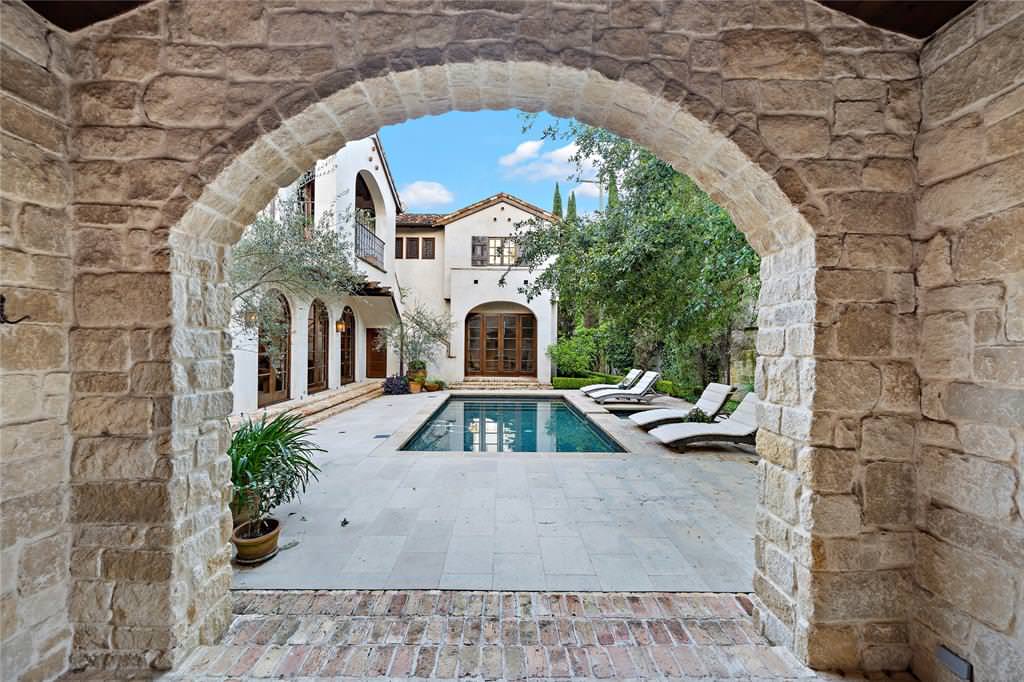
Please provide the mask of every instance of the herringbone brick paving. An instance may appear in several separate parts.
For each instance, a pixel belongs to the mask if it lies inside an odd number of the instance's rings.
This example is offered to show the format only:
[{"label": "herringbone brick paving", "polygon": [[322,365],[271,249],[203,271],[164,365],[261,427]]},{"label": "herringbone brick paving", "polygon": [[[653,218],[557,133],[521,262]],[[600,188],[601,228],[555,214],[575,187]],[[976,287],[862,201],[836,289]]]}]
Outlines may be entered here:
[{"label": "herringbone brick paving", "polygon": [[220,645],[199,648],[170,679],[211,680],[246,678],[313,678],[554,679],[740,678],[773,680],[815,677],[784,648],[770,645],[752,629],[747,596],[730,594],[474,592],[472,591],[255,591],[235,592],[235,619]]}]

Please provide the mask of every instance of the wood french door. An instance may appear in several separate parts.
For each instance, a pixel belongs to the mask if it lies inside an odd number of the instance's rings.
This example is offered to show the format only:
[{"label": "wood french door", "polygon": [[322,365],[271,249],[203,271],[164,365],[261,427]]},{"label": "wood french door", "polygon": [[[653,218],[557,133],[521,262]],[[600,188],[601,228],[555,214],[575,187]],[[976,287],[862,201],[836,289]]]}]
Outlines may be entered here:
[{"label": "wood french door", "polygon": [[257,387],[257,406],[262,407],[288,400],[289,396],[290,338],[290,310],[287,303],[283,297],[279,297],[280,310],[277,322],[278,329],[272,344],[267,332],[261,329],[259,333],[258,346]]},{"label": "wood french door", "polygon": [[329,331],[330,322],[326,307],[321,301],[315,299],[311,307],[308,321],[307,334],[308,349],[307,354],[307,393],[312,394],[326,389],[328,385]]},{"label": "wood french door", "polygon": [[341,317],[342,329],[339,333],[340,345],[340,383],[343,385],[355,382],[355,362],[356,358],[355,339],[355,318],[352,309],[346,306]]},{"label": "wood french door", "polygon": [[506,313],[487,314],[471,313],[466,319],[465,360],[465,372],[467,376],[536,376],[536,320],[532,314]]},{"label": "wood french door", "polygon": [[386,347],[382,346],[378,348],[380,334],[380,330],[375,328],[366,328],[366,372],[368,378],[382,378],[386,377],[387,371],[387,351]]}]

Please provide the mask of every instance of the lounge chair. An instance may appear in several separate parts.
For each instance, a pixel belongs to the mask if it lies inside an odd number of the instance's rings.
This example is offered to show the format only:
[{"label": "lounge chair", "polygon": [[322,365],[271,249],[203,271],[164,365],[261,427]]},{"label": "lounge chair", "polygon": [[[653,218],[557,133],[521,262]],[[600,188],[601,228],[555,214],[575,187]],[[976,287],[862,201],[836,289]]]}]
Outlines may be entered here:
[{"label": "lounge chair", "polygon": [[694,406],[690,410],[666,408],[647,410],[630,415],[629,419],[634,423],[644,429],[649,430],[666,423],[686,421],[693,412],[698,409],[710,417],[717,416],[734,390],[732,386],[718,383],[709,383]]},{"label": "lounge chair", "polygon": [[609,401],[638,402],[648,403],[656,394],[654,387],[660,377],[659,372],[647,371],[642,376],[630,389],[603,389],[590,393],[589,397],[601,404]]},{"label": "lounge chair", "polygon": [[580,389],[585,395],[598,390],[609,389],[617,389],[622,390],[630,388],[640,379],[643,374],[642,370],[634,368],[630,370],[618,384],[594,384],[581,387]]},{"label": "lounge chair", "polygon": [[754,445],[757,430],[756,417],[757,396],[753,393],[747,393],[735,411],[725,420],[713,423],[678,423],[664,425],[653,429],[648,433],[664,444],[682,450],[688,445],[698,442],[723,442]]}]

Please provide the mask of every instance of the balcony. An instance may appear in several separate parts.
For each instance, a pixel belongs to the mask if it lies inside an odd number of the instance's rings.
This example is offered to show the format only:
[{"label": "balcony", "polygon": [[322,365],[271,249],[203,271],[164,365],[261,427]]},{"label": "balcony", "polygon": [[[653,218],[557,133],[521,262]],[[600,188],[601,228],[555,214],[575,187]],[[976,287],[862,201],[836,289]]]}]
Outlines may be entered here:
[{"label": "balcony", "polygon": [[364,218],[357,215],[355,221],[355,253],[358,258],[381,270],[385,270],[385,243],[367,225]]}]

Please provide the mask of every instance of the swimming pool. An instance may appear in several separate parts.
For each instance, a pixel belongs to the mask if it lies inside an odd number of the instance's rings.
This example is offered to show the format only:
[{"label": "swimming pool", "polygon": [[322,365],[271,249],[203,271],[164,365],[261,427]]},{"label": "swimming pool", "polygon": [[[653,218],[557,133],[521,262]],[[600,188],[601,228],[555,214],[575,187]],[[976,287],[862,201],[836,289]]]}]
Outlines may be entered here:
[{"label": "swimming pool", "polygon": [[401,449],[405,451],[527,452],[577,452],[600,453],[625,452],[622,448],[593,423],[564,400],[553,399],[481,397],[450,397],[419,429]]}]

